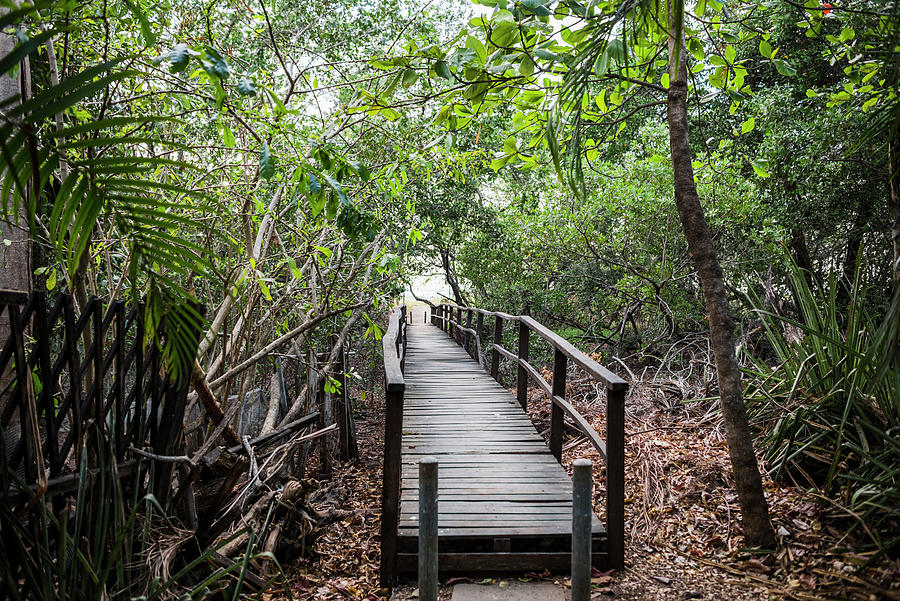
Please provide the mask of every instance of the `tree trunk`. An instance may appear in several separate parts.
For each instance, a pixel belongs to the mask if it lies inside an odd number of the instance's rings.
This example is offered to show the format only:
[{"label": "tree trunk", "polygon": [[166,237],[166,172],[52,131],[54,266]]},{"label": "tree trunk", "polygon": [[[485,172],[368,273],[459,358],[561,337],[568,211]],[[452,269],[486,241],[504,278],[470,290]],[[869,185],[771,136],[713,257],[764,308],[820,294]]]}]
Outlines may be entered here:
[{"label": "tree trunk", "polygon": [[[32,288],[31,247],[31,240],[27,225],[28,221],[25,212],[25,200],[20,198],[18,211],[14,214],[0,216],[0,280],[0,288],[10,290],[30,292]],[[19,79],[3,72],[0,76],[0,102],[5,103],[9,99],[22,93]],[[0,33],[0,56],[5,57],[14,49],[16,42],[14,37],[5,33]],[[5,342],[10,332],[7,313],[5,311],[0,319],[0,344]],[[0,15],[6,14],[9,10],[4,8],[0,10]],[[3,177],[6,178],[6,169],[2,169]]]},{"label": "tree trunk", "polygon": [[900,134],[897,134],[889,146],[889,175],[890,199],[892,211],[892,225],[891,232],[893,252],[893,276],[895,287],[900,287]]},{"label": "tree trunk", "polygon": [[456,304],[461,306],[465,306],[465,300],[462,294],[450,260],[449,249],[440,249],[440,254],[443,268],[445,272],[446,280],[450,286],[453,293]]},{"label": "tree trunk", "polygon": [[[30,292],[32,287],[31,268],[31,241],[27,226],[28,221],[25,215],[25,200],[21,198],[17,215],[4,215],[0,223],[0,241],[4,242],[0,248],[0,288]],[[0,100],[5,104],[6,100],[21,93],[20,81],[15,77],[3,72],[0,76]],[[14,37],[5,33],[0,35],[0,56],[5,57],[14,49],[16,42]],[[1,9],[0,14],[5,14],[9,10]]]},{"label": "tree trunk", "polygon": [[700,202],[693,174],[689,141],[687,102],[687,77],[684,44],[680,44],[680,61],[675,58],[675,26],[682,16],[673,17],[672,0],[670,0],[669,76],[670,80],[667,105],[667,114],[674,179],[675,199],[682,227],[703,288],[704,299],[710,325],[710,341],[716,365],[720,395],[720,403],[724,419],[729,453],[742,513],[742,527],[746,544],[750,546],[771,548],[775,541],[774,533],[769,516],[742,395],[740,370],[735,355],[734,326],[729,310],[722,272]]}]

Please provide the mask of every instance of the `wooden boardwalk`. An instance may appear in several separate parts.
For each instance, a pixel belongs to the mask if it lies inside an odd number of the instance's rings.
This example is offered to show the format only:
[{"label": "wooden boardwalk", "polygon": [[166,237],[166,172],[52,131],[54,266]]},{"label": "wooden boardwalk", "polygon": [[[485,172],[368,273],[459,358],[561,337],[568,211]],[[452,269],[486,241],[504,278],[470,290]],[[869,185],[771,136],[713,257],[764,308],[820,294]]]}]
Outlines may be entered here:
[{"label": "wooden boardwalk", "polygon": [[[572,482],[567,473],[557,462],[516,399],[485,372],[482,367],[439,328],[421,323],[408,325],[404,376],[407,383],[403,408],[401,455],[402,459],[397,553],[397,566],[400,571],[415,571],[418,527],[418,460],[429,455],[439,460],[439,530],[441,571],[568,570],[570,560]],[[605,547],[605,532],[602,524],[594,515],[593,530],[595,561],[602,566]]]}]

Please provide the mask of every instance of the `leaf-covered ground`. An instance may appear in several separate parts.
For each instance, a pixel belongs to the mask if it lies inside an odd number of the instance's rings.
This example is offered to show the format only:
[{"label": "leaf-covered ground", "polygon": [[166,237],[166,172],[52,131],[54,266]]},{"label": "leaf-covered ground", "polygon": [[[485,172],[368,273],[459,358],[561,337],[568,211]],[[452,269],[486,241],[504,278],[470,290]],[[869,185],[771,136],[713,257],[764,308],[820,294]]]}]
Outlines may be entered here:
[{"label": "leaf-covered ground", "polygon": [[[722,426],[711,403],[682,404],[671,400],[673,387],[657,382],[637,382],[628,399],[627,424],[626,571],[594,574],[595,597],[634,600],[723,599],[852,599],[857,600],[900,599],[900,562],[884,560],[864,569],[866,536],[862,528],[846,534],[853,521],[839,507],[802,488],[782,486],[766,480],[767,495],[781,546],[772,554],[758,556],[742,549],[737,498],[733,488]],[[378,585],[380,492],[383,427],[379,409],[373,407],[357,424],[361,459],[341,466],[336,477],[347,493],[349,517],[334,526],[316,542],[314,558],[288,565],[289,584],[294,598],[323,600],[384,598],[388,593]],[[587,384],[574,384],[568,394],[601,432],[604,428],[604,403]],[[549,408],[536,390],[532,392],[530,413],[540,431],[549,425]],[[575,438],[563,455],[567,467],[577,457],[589,457],[599,466],[599,458],[588,443],[578,444]],[[605,493],[602,469],[595,467],[595,504],[601,515]],[[566,575],[530,574],[525,578],[551,580],[567,587]],[[413,584],[402,588],[405,597],[415,593]],[[274,590],[268,596],[285,597],[285,590]]]}]

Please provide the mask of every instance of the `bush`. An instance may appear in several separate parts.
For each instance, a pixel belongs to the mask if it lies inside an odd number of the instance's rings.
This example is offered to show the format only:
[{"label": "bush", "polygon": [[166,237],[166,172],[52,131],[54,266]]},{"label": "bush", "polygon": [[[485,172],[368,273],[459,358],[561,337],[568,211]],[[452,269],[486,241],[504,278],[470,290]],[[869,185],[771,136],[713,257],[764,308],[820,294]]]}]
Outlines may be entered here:
[{"label": "bush", "polygon": [[[845,505],[859,520],[880,551],[895,550],[900,542],[898,523],[900,519],[900,290],[896,290],[886,314],[876,321],[866,312],[866,290],[861,284],[863,269],[858,265],[846,312],[837,301],[840,283],[833,275],[825,285],[811,287],[804,272],[791,262],[788,266],[799,318],[793,319],[762,310],[759,297],[751,299],[762,319],[776,366],[753,357],[752,379],[747,396],[752,417],[760,429],[766,464],[774,477],[802,478]],[[794,328],[799,335],[785,337],[786,329]]]}]

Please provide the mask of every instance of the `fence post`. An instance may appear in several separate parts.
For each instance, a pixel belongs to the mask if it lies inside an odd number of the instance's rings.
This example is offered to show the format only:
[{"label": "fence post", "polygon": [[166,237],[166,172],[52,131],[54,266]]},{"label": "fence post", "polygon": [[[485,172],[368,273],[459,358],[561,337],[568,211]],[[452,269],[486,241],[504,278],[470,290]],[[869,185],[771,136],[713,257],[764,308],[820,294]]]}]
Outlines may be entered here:
[{"label": "fence post", "polygon": [[519,322],[519,330],[518,351],[519,361],[517,373],[517,399],[523,410],[527,410],[528,373],[525,368],[521,363],[521,361],[527,362],[529,358],[529,349],[530,329],[521,319]]},{"label": "fence post", "polygon": [[[470,346],[472,337],[470,333],[466,330],[464,337],[464,348],[471,357],[473,353],[470,350]],[[465,327],[471,330],[472,322],[472,310],[468,308],[464,311],[466,311],[466,320]]]},{"label": "fence post", "polygon": [[438,585],[438,460],[434,457],[426,457],[419,461],[419,520],[418,543],[418,574],[419,596],[420,601],[437,601]]},{"label": "fence post", "polygon": [[592,504],[592,465],[589,460],[583,458],[573,461],[572,533],[571,544],[571,601],[589,601],[591,596],[591,552],[592,542],[591,538]]},{"label": "fence post", "polygon": [[484,360],[482,356],[484,335],[484,314],[479,310],[476,320],[476,353],[479,353],[477,358],[479,365],[484,366]]},{"label": "fence post", "polygon": [[334,415],[339,427],[339,456],[342,461],[350,460],[349,430],[350,410],[347,405],[346,382],[346,365],[345,348],[342,340],[341,342],[337,363],[338,369],[335,375],[340,385],[340,392],[336,403],[332,399],[333,411]]},{"label": "fence post", "polygon": [[380,577],[382,587],[393,587],[397,576],[397,548],[401,467],[401,447],[403,404],[403,390],[387,389],[386,397],[385,436],[384,440],[385,450],[383,477],[381,536],[382,543]]},{"label": "fence post", "polygon": [[[551,404],[551,417],[550,438],[549,445],[551,452],[557,461],[561,461],[563,434],[563,411],[554,400]],[[553,396],[565,399],[566,391],[566,380],[567,358],[557,347],[554,354],[552,389]]]},{"label": "fence post", "polygon": [[623,387],[618,389],[609,388],[607,392],[607,430],[606,434],[607,450],[606,480],[607,496],[607,532],[610,567],[617,569],[624,569],[624,500],[625,496],[624,457],[624,410],[626,389]]},{"label": "fence post", "polygon": [[[498,315],[495,315],[493,338],[493,345],[502,346],[502,340],[503,318]],[[492,347],[492,352],[491,375],[495,380],[499,382],[499,371],[500,353],[496,348]]]}]

